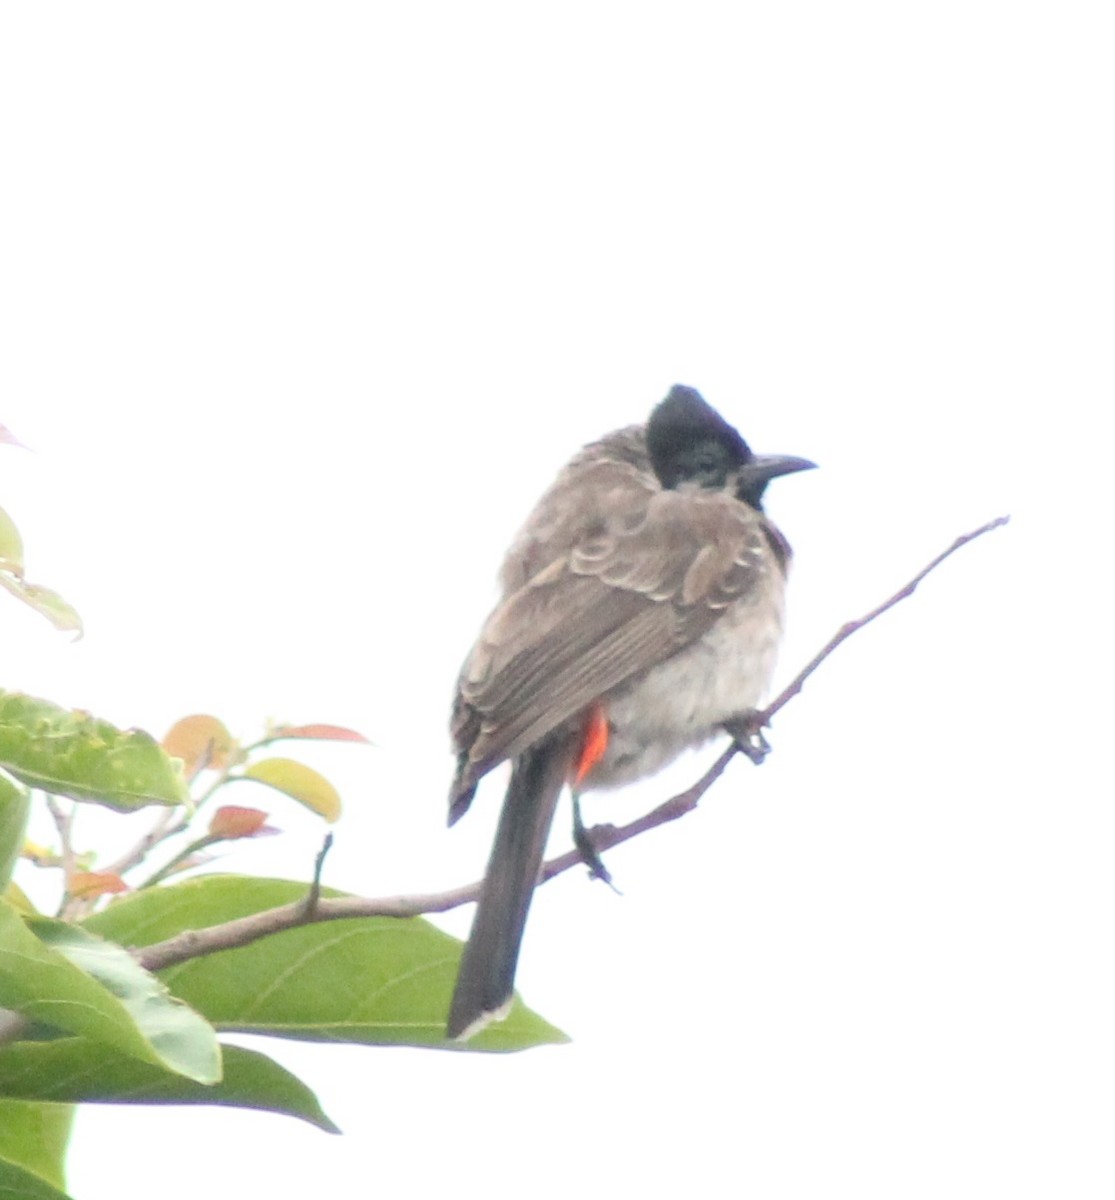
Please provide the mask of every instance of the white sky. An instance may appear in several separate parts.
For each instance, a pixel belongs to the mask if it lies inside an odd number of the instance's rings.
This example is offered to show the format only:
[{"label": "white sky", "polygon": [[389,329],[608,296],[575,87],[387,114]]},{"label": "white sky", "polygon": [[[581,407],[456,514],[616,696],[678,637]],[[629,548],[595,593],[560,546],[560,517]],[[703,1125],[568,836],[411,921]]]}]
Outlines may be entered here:
[{"label": "white sky", "polygon": [[[915,598],[841,651],[777,722],[767,765],[736,764],[695,815],[609,856],[622,898],[572,872],[538,894],[518,979],[527,1001],[574,1036],[573,1045],[508,1057],[268,1045],[313,1085],[347,1136],[334,1140],[290,1120],[231,1111],[98,1109],[80,1115],[69,1181],[78,1200],[217,1195],[695,1195],[757,1198],[1111,1195],[1113,832],[1110,773],[1107,543],[1093,526],[1109,508],[1113,234],[1111,31],[1103,4],[261,5],[226,3],[5,6],[0,16],[0,419],[37,453],[3,450],[1,500],[24,532],[30,577],[59,589],[86,617],[87,638],[74,645],[10,601],[3,608],[3,683],[161,733],[179,714],[212,710],[249,737],[268,715],[357,726],[378,748],[322,747],[312,759],[341,785],[347,804],[327,882],[369,895],[455,885],[478,875],[500,798],[493,782],[463,825],[445,832],[446,711],[455,671],[490,603],[501,550],[557,466],[584,441],[643,416],[676,380],[700,387],[759,450],[809,455],[824,469],[774,484],[768,506],[797,549],[783,679],[841,623],[884,597],[957,534],[1007,510],[1014,524],[954,558]],[[314,820],[276,801],[267,806],[290,836],[244,846],[227,866],[305,879],[320,832]],[[695,777],[693,761],[637,792],[595,800],[589,818],[624,820]]]}]

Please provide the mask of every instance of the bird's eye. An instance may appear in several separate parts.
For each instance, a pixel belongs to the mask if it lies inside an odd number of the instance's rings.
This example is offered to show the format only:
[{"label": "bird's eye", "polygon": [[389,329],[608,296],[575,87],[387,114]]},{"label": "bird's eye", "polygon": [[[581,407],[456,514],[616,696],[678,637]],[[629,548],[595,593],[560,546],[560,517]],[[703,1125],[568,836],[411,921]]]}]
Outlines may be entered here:
[{"label": "bird's eye", "polygon": [[717,452],[714,447],[696,449],[689,458],[685,466],[685,474],[691,479],[709,482],[720,479],[724,474],[726,466],[723,456]]}]

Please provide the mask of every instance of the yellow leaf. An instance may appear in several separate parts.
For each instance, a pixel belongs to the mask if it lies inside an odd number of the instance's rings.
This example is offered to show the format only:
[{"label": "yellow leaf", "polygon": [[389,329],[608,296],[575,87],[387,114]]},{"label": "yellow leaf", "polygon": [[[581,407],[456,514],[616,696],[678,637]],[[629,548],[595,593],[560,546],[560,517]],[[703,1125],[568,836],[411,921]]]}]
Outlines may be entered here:
[{"label": "yellow leaf", "polygon": [[249,766],[243,776],[264,783],[288,795],[320,815],[330,822],[336,821],[341,811],[340,796],[332,784],[317,772],[303,763],[291,759],[274,757],[262,760]]},{"label": "yellow leaf", "polygon": [[27,839],[24,843],[20,853],[21,857],[28,860],[38,866],[56,866],[61,864],[62,860],[60,856],[47,847]]}]

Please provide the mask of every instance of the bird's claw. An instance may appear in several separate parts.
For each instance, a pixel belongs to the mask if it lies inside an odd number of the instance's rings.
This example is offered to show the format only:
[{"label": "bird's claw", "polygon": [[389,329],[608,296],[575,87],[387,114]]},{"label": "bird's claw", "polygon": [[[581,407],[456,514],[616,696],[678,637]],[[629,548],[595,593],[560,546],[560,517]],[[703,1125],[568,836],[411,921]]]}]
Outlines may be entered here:
[{"label": "bird's claw", "polygon": [[739,751],[748,757],[753,764],[760,765],[772,748],[763,733],[763,723],[760,715],[756,710],[752,711],[724,723],[724,728],[734,740]]},{"label": "bird's claw", "polygon": [[573,797],[573,838],[575,846],[588,869],[590,878],[601,880],[619,894],[610,873],[596,849],[590,832],[584,824],[581,812],[579,796],[575,793]]}]

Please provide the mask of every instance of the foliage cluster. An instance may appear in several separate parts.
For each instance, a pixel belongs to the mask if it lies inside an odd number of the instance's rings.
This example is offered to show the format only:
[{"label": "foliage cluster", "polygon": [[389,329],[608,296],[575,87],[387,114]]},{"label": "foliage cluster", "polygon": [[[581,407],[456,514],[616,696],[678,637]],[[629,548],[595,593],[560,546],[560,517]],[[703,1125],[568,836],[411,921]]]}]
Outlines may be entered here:
[{"label": "foliage cluster", "polygon": [[[365,743],[361,734],[332,725],[278,725],[244,745],[213,715],[193,715],[178,721],[162,740],[27,695],[0,691],[0,1193],[29,1200],[65,1200],[64,1157],[76,1104],[221,1104],[270,1110],[337,1132],[311,1088],[268,1055],[221,1039],[231,1032],[318,1041],[445,1048],[445,1017],[461,944],[420,917],[373,916],[317,922],[312,908],[318,897],[338,895],[310,883],[227,874],[193,874],[216,844],[275,833],[264,810],[227,802],[230,789],[250,780],[303,804],[331,824],[341,815],[341,798],[330,782],[302,761],[269,753],[274,743],[325,739]],[[306,904],[306,923],[221,951],[178,954],[176,964],[154,972],[143,967],[144,948],[300,901]],[[124,813],[151,808],[153,819],[141,838],[115,861],[104,863],[74,843],[74,816],[90,803]],[[0,509],[0,584],[63,630],[82,631],[76,611],[53,591],[25,579],[22,540],[12,520]],[[563,1037],[517,1002],[511,1017],[469,1043],[468,1049],[508,1051]],[[53,916],[38,911],[12,877],[17,869],[54,872],[59,902]],[[56,845],[36,845],[25,838],[29,812],[38,803],[53,817]]]}]

